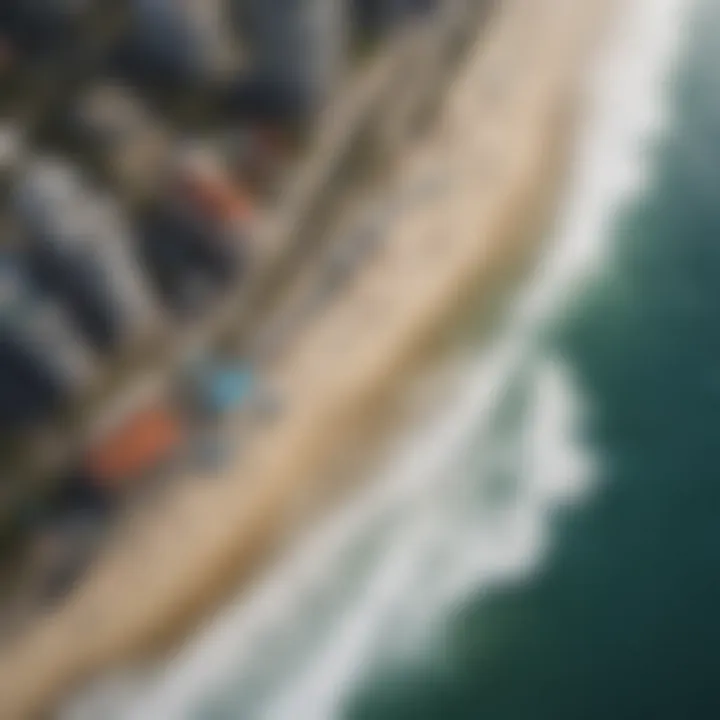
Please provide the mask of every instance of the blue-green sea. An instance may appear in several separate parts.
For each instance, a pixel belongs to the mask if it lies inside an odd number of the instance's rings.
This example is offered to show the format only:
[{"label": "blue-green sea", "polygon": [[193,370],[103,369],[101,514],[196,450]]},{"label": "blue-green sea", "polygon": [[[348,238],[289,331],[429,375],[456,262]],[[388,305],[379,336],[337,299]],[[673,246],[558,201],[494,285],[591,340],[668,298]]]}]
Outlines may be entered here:
[{"label": "blue-green sea", "polygon": [[365,492],[289,553],[254,591],[232,603],[167,666],[142,671],[83,699],[66,712],[69,718],[153,720],[654,720],[720,717],[720,3],[715,0],[627,0],[588,81],[585,111],[563,199],[542,260],[515,297],[490,339],[465,335],[446,362],[452,376],[432,410],[402,433]]}]

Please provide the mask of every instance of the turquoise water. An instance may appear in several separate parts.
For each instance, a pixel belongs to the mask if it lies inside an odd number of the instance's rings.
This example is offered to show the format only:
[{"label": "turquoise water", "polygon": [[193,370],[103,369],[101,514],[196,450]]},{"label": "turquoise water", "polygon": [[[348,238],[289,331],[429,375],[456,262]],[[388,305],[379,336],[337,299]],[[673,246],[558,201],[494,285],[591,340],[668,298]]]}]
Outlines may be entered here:
[{"label": "turquoise water", "polygon": [[491,344],[468,343],[451,361],[455,379],[435,412],[407,431],[385,462],[372,489],[299,546],[250,597],[230,606],[170,665],[106,690],[70,714],[74,718],[310,720],[436,720],[579,718],[719,718],[720,694],[715,689],[720,641],[718,560],[720,553],[720,181],[720,2],[669,0],[632,0],[591,84],[585,125],[564,206],[547,256],[516,301]]}]

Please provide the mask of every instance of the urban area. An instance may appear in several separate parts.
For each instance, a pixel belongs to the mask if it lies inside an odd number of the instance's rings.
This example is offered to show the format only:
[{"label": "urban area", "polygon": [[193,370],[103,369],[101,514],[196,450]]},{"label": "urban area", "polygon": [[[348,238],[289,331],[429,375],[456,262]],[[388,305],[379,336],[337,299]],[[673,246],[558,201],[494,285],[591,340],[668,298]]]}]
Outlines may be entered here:
[{"label": "urban area", "polygon": [[[352,198],[384,168],[407,134],[423,127],[447,72],[469,38],[467,20],[490,3],[407,0],[14,0],[0,5],[0,164],[2,240],[0,266],[0,536],[2,542],[0,616],[3,638],[20,631],[26,621],[64,596],[76,584],[103,546],[118,516],[143,503],[162,484],[228,463],[254,429],[283,415],[284,396],[264,379],[263,365],[338,288],[376,245],[388,208],[378,208],[343,234],[328,231],[352,213]],[[308,287],[283,304],[278,300],[298,275]]]}]

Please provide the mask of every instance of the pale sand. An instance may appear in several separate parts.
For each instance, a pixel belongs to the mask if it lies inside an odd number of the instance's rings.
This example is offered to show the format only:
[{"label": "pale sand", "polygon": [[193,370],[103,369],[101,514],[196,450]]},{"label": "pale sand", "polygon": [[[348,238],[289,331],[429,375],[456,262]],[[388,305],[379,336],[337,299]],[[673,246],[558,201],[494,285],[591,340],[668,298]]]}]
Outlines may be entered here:
[{"label": "pale sand", "polygon": [[44,712],[78,684],[101,671],[136,659],[182,633],[235,583],[245,578],[278,541],[347,437],[392,386],[407,363],[428,344],[470,290],[476,292],[530,243],[519,240],[537,205],[545,196],[559,135],[566,131],[567,110],[574,105],[589,55],[611,0],[507,0],[482,44],[474,49],[451,91],[437,129],[400,172],[395,182],[406,185],[421,174],[439,169],[453,178],[450,191],[398,218],[388,235],[385,248],[332,307],[304,332],[290,353],[272,370],[273,382],[283,390],[288,410],[278,423],[257,437],[237,468],[223,476],[182,485],[163,499],[161,506],[134,517],[125,534],[61,608],[40,620],[0,655],[0,717],[25,720]]}]

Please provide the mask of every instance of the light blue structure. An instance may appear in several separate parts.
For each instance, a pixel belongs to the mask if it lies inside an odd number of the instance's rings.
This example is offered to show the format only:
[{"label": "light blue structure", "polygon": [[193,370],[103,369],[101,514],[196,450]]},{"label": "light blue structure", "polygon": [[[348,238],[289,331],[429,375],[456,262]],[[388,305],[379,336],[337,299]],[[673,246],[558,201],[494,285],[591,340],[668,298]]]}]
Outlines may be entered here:
[{"label": "light blue structure", "polygon": [[194,377],[194,393],[201,410],[207,414],[219,416],[226,415],[238,409],[249,400],[255,391],[256,383],[254,374],[248,366],[242,363],[229,363],[206,361],[195,370]]}]

